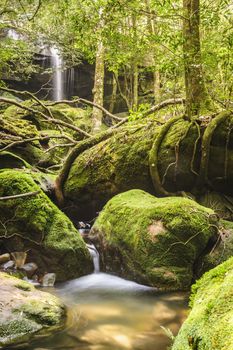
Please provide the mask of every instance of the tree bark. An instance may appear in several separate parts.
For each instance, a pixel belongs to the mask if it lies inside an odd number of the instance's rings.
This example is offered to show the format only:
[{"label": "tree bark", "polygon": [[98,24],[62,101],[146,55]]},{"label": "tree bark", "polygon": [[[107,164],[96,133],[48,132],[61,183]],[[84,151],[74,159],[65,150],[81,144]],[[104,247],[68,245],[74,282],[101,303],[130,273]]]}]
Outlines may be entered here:
[{"label": "tree bark", "polygon": [[204,80],[203,72],[201,55],[200,34],[200,5],[199,0],[183,0],[183,50],[184,54],[185,76],[186,102],[186,113],[189,118],[195,115],[200,115],[201,112],[208,109],[209,101],[206,90]]},{"label": "tree bark", "polygon": [[[104,46],[102,41],[100,41],[98,45],[96,57],[95,70],[95,78],[93,92],[93,102],[98,105],[103,106],[104,102]],[[92,114],[93,124],[93,130],[95,131],[99,131],[101,127],[102,124],[103,112],[99,109],[95,107],[94,106]]]}]

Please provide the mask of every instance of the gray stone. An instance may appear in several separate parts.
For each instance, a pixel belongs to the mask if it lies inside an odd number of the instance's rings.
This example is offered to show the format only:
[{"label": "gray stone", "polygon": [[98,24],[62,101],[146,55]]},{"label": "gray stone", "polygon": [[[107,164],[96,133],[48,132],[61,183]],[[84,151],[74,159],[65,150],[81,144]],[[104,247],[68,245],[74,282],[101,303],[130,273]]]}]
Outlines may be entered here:
[{"label": "gray stone", "polygon": [[15,262],[11,260],[2,265],[3,269],[5,269],[5,270],[14,268],[15,264]]},{"label": "gray stone", "polygon": [[31,278],[34,274],[38,268],[37,264],[36,264],[32,262],[30,263],[24,264],[21,269],[21,270],[25,272],[28,278]]}]

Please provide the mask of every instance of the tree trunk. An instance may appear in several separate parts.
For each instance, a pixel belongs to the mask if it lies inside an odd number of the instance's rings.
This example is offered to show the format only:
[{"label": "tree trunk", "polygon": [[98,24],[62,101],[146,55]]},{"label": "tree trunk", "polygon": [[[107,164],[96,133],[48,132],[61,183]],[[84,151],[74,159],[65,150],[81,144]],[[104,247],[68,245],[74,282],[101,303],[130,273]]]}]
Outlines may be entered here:
[{"label": "tree trunk", "polygon": [[133,66],[133,109],[136,111],[138,107],[138,87],[139,73],[138,66],[136,62]]},{"label": "tree trunk", "polygon": [[200,35],[200,31],[199,27],[200,23],[200,9],[199,0],[183,0],[183,9],[184,13],[183,26],[183,46],[184,54],[185,76],[186,100],[186,113],[189,118],[195,115],[200,115],[201,112],[208,108],[209,104],[209,101],[205,87],[202,65],[201,54]]},{"label": "tree trunk", "polygon": [[118,72],[114,74],[113,73],[112,82],[112,92],[110,104],[109,108],[109,112],[112,113],[113,113],[116,101],[117,93],[117,86]]},{"label": "tree trunk", "polygon": [[[152,53],[151,62],[154,68],[153,75],[153,91],[155,102],[155,103],[160,101],[161,94],[160,87],[160,73],[157,67],[156,68],[157,65],[155,53],[152,50]],[[148,30],[151,35],[155,35],[156,33],[156,24],[154,18],[154,17],[151,12],[151,7],[150,0],[145,0],[146,9],[149,15],[148,14],[147,20],[147,24]]]},{"label": "tree trunk", "polygon": [[[104,100],[104,48],[103,43],[104,42],[100,41],[98,47],[96,56],[95,73],[95,78],[93,92],[93,102],[101,106],[103,106]],[[99,108],[93,107],[92,117],[93,123],[93,130],[95,131],[99,131],[101,127],[102,123],[103,113]]]}]

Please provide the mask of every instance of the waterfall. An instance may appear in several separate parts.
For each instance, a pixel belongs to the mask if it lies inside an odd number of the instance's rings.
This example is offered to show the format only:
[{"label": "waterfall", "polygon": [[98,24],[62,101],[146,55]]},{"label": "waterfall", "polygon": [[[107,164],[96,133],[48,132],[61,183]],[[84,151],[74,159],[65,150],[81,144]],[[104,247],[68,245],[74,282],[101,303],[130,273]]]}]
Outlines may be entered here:
[{"label": "waterfall", "polygon": [[94,268],[94,273],[98,273],[100,272],[99,255],[99,254],[96,248],[93,244],[86,244],[87,247],[93,260]]},{"label": "waterfall", "polygon": [[64,92],[63,88],[64,82],[62,69],[63,63],[63,61],[59,53],[58,49],[54,47],[51,47],[50,49],[52,66],[54,70],[53,81],[53,100],[58,101],[63,99],[64,97]]},{"label": "waterfall", "polygon": [[14,40],[18,40],[22,39],[22,36],[13,29],[9,29],[7,33],[7,37],[9,37],[9,38]]}]

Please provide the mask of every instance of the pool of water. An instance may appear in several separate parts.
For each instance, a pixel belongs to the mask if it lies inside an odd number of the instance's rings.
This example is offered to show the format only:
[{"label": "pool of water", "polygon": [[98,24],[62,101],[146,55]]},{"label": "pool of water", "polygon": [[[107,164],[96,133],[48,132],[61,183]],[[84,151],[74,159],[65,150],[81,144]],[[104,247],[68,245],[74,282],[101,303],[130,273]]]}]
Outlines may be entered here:
[{"label": "pool of water", "polygon": [[171,343],[170,337],[176,335],[181,325],[187,316],[187,294],[183,293],[170,293],[162,294],[151,288],[144,286],[110,275],[102,273],[97,273],[67,282],[49,291],[58,295],[62,298],[68,307],[68,316],[65,328],[61,331],[42,337],[42,335],[35,336],[32,340],[30,344],[23,344],[21,348],[28,350],[46,350],[50,349],[63,350],[121,350],[125,349],[140,350],[166,350]]}]

